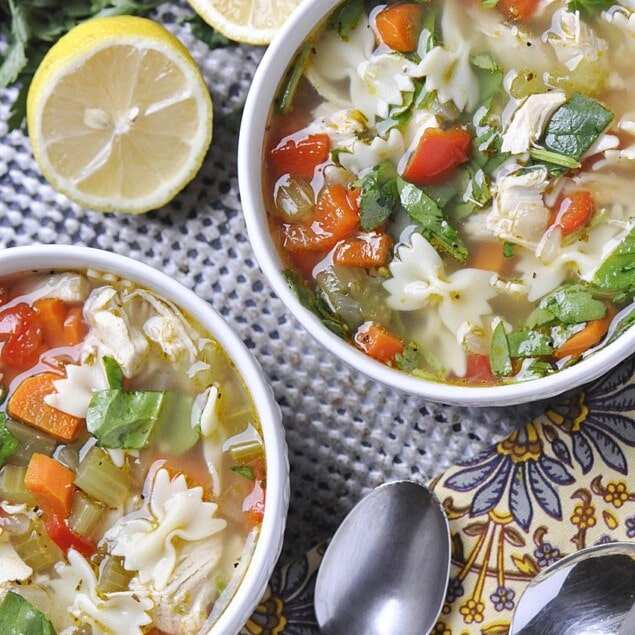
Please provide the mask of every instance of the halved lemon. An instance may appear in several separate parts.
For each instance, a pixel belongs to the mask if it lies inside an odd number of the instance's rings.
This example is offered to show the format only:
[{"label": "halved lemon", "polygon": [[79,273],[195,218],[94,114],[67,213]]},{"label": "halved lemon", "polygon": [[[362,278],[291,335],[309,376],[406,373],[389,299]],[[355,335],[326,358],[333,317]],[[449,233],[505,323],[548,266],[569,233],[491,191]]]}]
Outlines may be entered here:
[{"label": "halved lemon", "polygon": [[188,0],[189,4],[208,24],[231,40],[254,45],[265,45],[270,43],[277,32],[301,0]]},{"label": "halved lemon", "polygon": [[27,99],[27,124],[34,157],[44,176],[53,187],[81,206],[107,212],[141,213],[160,207],[173,199],[198,172],[211,142],[213,109],[209,90],[195,62],[180,41],[163,26],[149,19],[130,16],[116,16],[89,20],[73,28],[50,49],[34,75]]}]

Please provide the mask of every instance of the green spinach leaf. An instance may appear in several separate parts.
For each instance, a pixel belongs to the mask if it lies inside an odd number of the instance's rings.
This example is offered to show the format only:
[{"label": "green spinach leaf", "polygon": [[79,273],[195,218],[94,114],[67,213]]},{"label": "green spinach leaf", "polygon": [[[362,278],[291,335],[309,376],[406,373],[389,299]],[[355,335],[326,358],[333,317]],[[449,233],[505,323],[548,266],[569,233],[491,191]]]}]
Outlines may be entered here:
[{"label": "green spinach leaf", "polygon": [[7,459],[14,454],[20,444],[19,439],[14,435],[11,432],[5,425],[6,417],[6,413],[0,413],[0,466],[2,466]]},{"label": "green spinach leaf", "polygon": [[550,355],[553,349],[552,341],[550,337],[538,331],[528,329],[526,330],[513,332],[507,335],[510,356],[513,358],[524,358],[545,356]]},{"label": "green spinach leaf", "polygon": [[494,375],[498,377],[509,375],[512,373],[513,369],[511,358],[511,354],[508,341],[507,336],[503,322],[499,321],[493,331],[490,346],[489,356],[490,366]]},{"label": "green spinach leaf", "polygon": [[350,0],[339,7],[331,18],[330,21],[331,26],[335,29],[342,40],[347,41],[351,33],[358,24],[363,11],[363,0]]},{"label": "green spinach leaf", "polygon": [[57,635],[52,624],[41,611],[36,608],[22,596],[12,591],[8,591],[0,605],[0,632],[4,635]]},{"label": "green spinach leaf", "polygon": [[397,175],[394,165],[388,162],[384,162],[356,181],[355,186],[361,187],[360,206],[360,224],[365,231],[371,231],[386,222],[392,213],[399,199],[396,179]]},{"label": "green spinach leaf", "polygon": [[586,96],[577,93],[555,111],[547,125],[543,139],[543,144],[546,149],[553,153],[567,156],[577,160],[582,156],[604,131],[614,118],[614,114],[598,102]]},{"label": "green spinach leaf", "polygon": [[446,219],[442,210],[433,199],[428,196],[423,190],[399,177],[397,177],[397,186],[401,204],[408,213],[421,227],[421,231],[432,244],[448,252],[461,262],[466,262],[468,255],[468,251],[457,231]]},{"label": "green spinach leaf", "polygon": [[556,290],[541,301],[538,308],[551,314],[555,320],[563,324],[575,324],[605,317],[607,310],[606,305],[600,300],[596,299],[590,289],[581,284],[570,284]]},{"label": "green spinach leaf", "polygon": [[619,299],[624,299],[635,294],[635,225],[624,240],[597,270],[592,282],[592,286],[597,289],[603,291],[619,293]]},{"label": "green spinach leaf", "polygon": [[590,21],[599,15],[602,11],[610,9],[615,4],[614,0],[570,0],[567,5],[568,10],[573,13],[579,12],[581,18],[586,21]]}]

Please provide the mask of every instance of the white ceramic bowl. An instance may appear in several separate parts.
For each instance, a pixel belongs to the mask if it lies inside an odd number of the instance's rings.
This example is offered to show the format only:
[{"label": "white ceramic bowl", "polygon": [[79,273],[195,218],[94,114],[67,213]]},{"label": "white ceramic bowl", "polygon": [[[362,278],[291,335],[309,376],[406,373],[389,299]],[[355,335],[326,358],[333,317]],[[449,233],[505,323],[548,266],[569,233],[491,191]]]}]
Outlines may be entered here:
[{"label": "white ceramic bowl", "polygon": [[165,274],[135,260],[109,252],[91,248],[68,246],[37,246],[9,248],[0,253],[0,276],[22,272],[57,269],[78,270],[89,268],[104,272],[109,272],[133,281],[170,299],[188,313],[212,334],[223,347],[243,378],[252,397],[261,421],[267,468],[267,496],[261,532],[246,573],[234,596],[207,635],[233,635],[244,626],[263,596],[281,551],[289,498],[289,466],[280,410],[258,364],[241,340],[213,308],[193,292]]},{"label": "white ceramic bowl", "polygon": [[250,241],[260,266],[276,293],[292,313],[314,338],[350,366],[385,385],[438,402],[453,405],[480,406],[500,406],[530,402],[555,396],[594,380],[617,365],[635,351],[635,326],[614,342],[575,365],[544,378],[501,386],[473,387],[444,384],[417,378],[375,361],[327,329],[316,316],[302,305],[289,287],[282,274],[283,266],[270,235],[263,197],[262,174],[264,140],[272,103],[289,65],[305,39],[340,2],[340,0],[304,0],[294,12],[268,48],[256,72],[245,104],[240,133],[238,153],[238,174],[242,205]]}]

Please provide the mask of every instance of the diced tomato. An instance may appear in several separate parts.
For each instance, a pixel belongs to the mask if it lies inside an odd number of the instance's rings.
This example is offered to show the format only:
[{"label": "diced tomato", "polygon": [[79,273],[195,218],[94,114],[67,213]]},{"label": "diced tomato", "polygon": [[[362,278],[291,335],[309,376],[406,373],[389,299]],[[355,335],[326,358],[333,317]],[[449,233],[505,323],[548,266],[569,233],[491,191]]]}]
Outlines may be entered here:
[{"label": "diced tomato", "polygon": [[43,335],[41,326],[36,314],[26,303],[21,303],[13,307],[6,309],[0,313],[0,339],[6,340],[2,349],[1,358],[4,363],[18,369],[25,369],[34,365],[43,351]]},{"label": "diced tomato", "polygon": [[459,126],[448,129],[427,128],[423,133],[416,149],[410,158],[402,175],[406,180],[417,185],[425,185],[441,182],[453,174],[457,167],[469,160],[471,145],[471,136],[468,130]]},{"label": "diced tomato", "polygon": [[317,251],[324,251],[332,248],[339,241],[351,235],[359,225],[359,211],[356,199],[351,200],[351,195],[345,186],[338,184],[330,184],[323,187],[319,192],[313,218],[309,224],[301,223],[283,224],[282,229],[282,239],[283,247],[290,252]]},{"label": "diced tomato", "polygon": [[89,540],[72,531],[60,517],[52,514],[45,514],[43,518],[48,534],[52,541],[66,553],[72,547],[85,557],[88,558],[94,554],[96,550],[95,544]]},{"label": "diced tomato", "polygon": [[492,371],[488,355],[482,354],[471,354],[467,356],[467,369],[464,379],[470,383],[496,383],[497,380]]},{"label": "diced tomato", "polygon": [[1,311],[0,312],[0,341],[6,341],[11,335],[15,333],[18,327],[24,319],[28,318],[32,314],[32,310],[27,303],[22,302]]},{"label": "diced tomato", "polygon": [[248,524],[250,528],[254,527],[262,523],[264,517],[265,499],[265,489],[263,488],[262,481],[257,478],[254,483],[254,487],[250,494],[245,499],[243,503],[242,511],[246,513]]},{"label": "diced tomato", "polygon": [[381,324],[376,322],[364,322],[358,329],[354,337],[354,341],[358,348],[374,359],[386,363],[393,362],[396,355],[403,353],[405,346],[403,340]]},{"label": "diced tomato", "polygon": [[409,53],[415,51],[417,47],[422,27],[422,22],[425,9],[421,3],[400,3],[388,7],[380,11],[375,17],[375,26],[383,43],[392,49],[402,53]]},{"label": "diced tomato", "polygon": [[271,149],[270,156],[276,172],[278,176],[288,174],[295,178],[313,179],[316,167],[328,159],[330,151],[330,140],[327,134],[317,133],[298,140],[291,138]]},{"label": "diced tomato", "polygon": [[345,239],[338,244],[333,255],[333,259],[336,264],[369,268],[372,267],[379,267],[385,264],[387,260],[393,244],[391,237],[387,234],[374,232],[354,235]]},{"label": "diced tomato", "polygon": [[510,20],[516,22],[527,22],[533,16],[537,9],[539,4],[539,0],[499,0],[496,6],[499,11]]},{"label": "diced tomato", "polygon": [[553,211],[551,224],[560,227],[563,235],[567,235],[573,233],[587,224],[594,212],[594,203],[590,192],[585,190],[577,190],[569,193],[558,201]]}]

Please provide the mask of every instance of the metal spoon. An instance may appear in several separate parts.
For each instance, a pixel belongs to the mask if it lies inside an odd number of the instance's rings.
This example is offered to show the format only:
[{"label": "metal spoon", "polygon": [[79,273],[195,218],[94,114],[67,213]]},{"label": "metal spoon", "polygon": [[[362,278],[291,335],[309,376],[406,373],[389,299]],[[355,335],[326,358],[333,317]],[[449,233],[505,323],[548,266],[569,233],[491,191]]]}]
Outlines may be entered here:
[{"label": "metal spoon", "polygon": [[428,489],[411,481],[395,481],[380,486],[360,501],[344,520],[334,535],[325,553],[317,576],[314,599],[317,620],[323,635],[349,635],[353,634],[376,635],[421,635],[427,633],[436,622],[444,602],[450,567],[450,537],[448,521],[440,503]]},{"label": "metal spoon", "polygon": [[617,541],[580,550],[558,561],[539,573],[529,584],[518,600],[509,635],[635,635],[635,543]]}]

